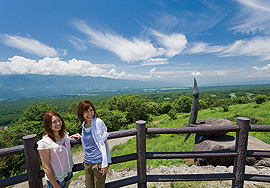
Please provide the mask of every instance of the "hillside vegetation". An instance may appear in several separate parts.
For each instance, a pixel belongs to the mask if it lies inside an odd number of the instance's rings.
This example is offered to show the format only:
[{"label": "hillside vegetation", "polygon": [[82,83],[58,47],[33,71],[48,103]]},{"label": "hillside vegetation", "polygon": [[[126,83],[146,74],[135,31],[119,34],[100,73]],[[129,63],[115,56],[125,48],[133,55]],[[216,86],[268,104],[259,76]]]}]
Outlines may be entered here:
[{"label": "hillside vegetation", "polygon": [[[5,130],[0,130],[0,148],[5,148],[20,145],[22,145],[22,137],[29,134],[37,134],[38,141],[45,132],[43,126],[42,119],[45,113],[50,110],[56,110],[62,115],[70,135],[81,131],[81,126],[77,118],[76,113],[78,102],[84,99],[90,99],[94,103],[100,118],[104,121],[108,128],[108,132],[126,129],[134,128],[136,120],[142,119],[147,121],[147,127],[172,127],[181,126],[187,123],[192,102],[192,91],[187,92],[166,92],[162,93],[138,94],[108,95],[104,96],[79,96],[74,98],[70,97],[66,98],[41,99],[36,103],[28,104],[23,111],[19,113],[20,106],[25,106],[26,101],[11,101],[11,103],[1,103],[1,111],[4,111],[2,107],[8,107],[6,115],[10,115],[15,118],[10,122]],[[269,118],[269,109],[270,105],[267,88],[265,93],[260,89],[247,90],[231,90],[227,91],[223,90],[209,91],[205,90],[200,93],[199,109],[200,109],[197,120],[209,118],[228,118],[236,124],[236,118],[240,116],[249,117],[257,124],[270,124]],[[191,136],[186,142],[183,141],[184,135],[147,135],[147,151],[151,151],[156,152],[161,151],[165,152],[174,151],[192,151],[195,136]],[[17,175],[25,171],[23,154],[1,158],[0,166],[0,174],[1,178]],[[112,148],[112,156],[116,156],[136,152],[135,139],[131,139],[126,144]],[[182,164],[187,162],[180,159],[175,160],[150,160],[146,162],[151,166],[156,167],[160,165]],[[269,144],[269,138],[268,133],[250,133],[265,142]],[[133,162],[114,165],[110,168],[118,168],[126,167],[131,168],[135,166],[134,161]]]},{"label": "hillside vegetation", "polygon": [[[214,110],[209,109],[201,110],[199,111],[197,120],[211,118],[230,119],[235,126],[237,117],[247,117],[251,118],[251,123],[253,124],[270,125],[270,101],[264,103],[259,105],[255,103],[233,105],[229,107],[229,111],[225,112],[222,108],[218,107],[213,109]],[[146,146],[147,152],[175,152],[192,151],[195,141],[195,137],[193,133],[185,143],[184,140],[184,135],[172,134],[161,134],[159,135],[147,135]],[[177,119],[173,120],[167,115],[163,115],[155,117],[152,121],[147,123],[147,128],[160,127],[181,127],[188,122],[189,117],[189,113],[183,113],[181,114],[177,114]],[[112,149],[111,153],[113,157],[132,153],[136,153],[136,138],[134,138],[121,145],[116,146]],[[190,164],[189,160],[179,159],[151,159],[147,160],[147,165],[148,165],[156,168],[161,165],[168,166],[173,165],[178,166],[184,163]],[[263,141],[268,144],[270,144],[270,132],[250,132],[249,135],[257,138]],[[127,162],[109,166],[117,171],[122,168],[129,168],[131,169],[137,165],[135,161]],[[128,128],[134,128],[137,126],[134,124],[130,124]],[[231,135],[235,135],[235,133],[228,133]]]}]

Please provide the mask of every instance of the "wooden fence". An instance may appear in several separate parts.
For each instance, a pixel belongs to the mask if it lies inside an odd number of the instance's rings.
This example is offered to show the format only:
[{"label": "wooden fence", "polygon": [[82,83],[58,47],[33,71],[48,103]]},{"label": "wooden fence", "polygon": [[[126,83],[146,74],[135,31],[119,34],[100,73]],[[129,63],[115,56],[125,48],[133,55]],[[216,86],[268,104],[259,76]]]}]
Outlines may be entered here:
[{"label": "wooden fence", "polygon": [[[147,188],[147,182],[162,182],[185,181],[209,181],[232,180],[232,187],[240,188],[244,186],[244,181],[249,181],[270,182],[270,175],[245,174],[246,157],[263,157],[270,158],[270,151],[251,150],[247,150],[248,136],[248,131],[265,132],[270,132],[270,125],[249,125],[249,119],[244,117],[237,117],[237,125],[221,126],[211,126],[189,127],[151,128],[146,128],[146,122],[141,120],[136,122],[136,129],[120,131],[110,132],[109,139],[131,136],[136,135],[136,141],[137,153],[114,157],[112,159],[112,164],[130,161],[137,160],[137,176],[126,178],[116,181],[106,183],[106,186],[111,188],[125,186],[132,184],[137,184],[139,188]],[[236,132],[235,150],[190,152],[146,152],[146,134],[170,134],[216,132],[221,131]],[[147,175],[146,170],[146,159],[168,159],[191,158],[210,158],[213,157],[234,157],[234,166],[233,173],[198,174],[194,174],[152,175]],[[19,154],[24,152],[26,161],[27,173],[21,175],[0,180],[0,187],[3,187],[16,184],[21,182],[28,181],[30,188],[42,188],[42,177],[44,177],[44,171],[40,169],[40,165],[38,153],[36,149],[37,144],[36,135],[28,135],[23,138],[23,145],[10,148],[0,149],[0,157],[16,154]],[[83,170],[83,164],[74,164],[73,172]]]}]

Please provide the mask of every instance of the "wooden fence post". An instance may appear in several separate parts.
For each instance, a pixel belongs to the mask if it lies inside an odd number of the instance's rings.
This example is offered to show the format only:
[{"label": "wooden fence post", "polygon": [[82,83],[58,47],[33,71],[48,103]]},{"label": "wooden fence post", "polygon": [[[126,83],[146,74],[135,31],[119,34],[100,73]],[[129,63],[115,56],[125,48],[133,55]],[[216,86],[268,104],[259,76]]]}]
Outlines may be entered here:
[{"label": "wooden fence post", "polygon": [[245,168],[247,151],[248,140],[249,124],[250,119],[243,117],[238,117],[237,120],[237,124],[239,127],[239,132],[236,132],[236,135],[235,148],[238,154],[237,158],[234,159],[234,170],[233,170],[236,179],[232,182],[232,187],[238,188],[242,188],[244,185]]},{"label": "wooden fence post", "polygon": [[137,137],[136,136],[137,152],[138,157],[137,162],[137,168],[138,184],[138,188],[145,188],[147,187],[146,174],[146,129],[145,131],[146,126],[146,122],[142,120],[138,120],[140,121],[136,121]]},{"label": "wooden fence post", "polygon": [[29,188],[41,188],[43,187],[42,183],[42,179],[38,177],[38,176],[40,169],[40,165],[38,152],[35,150],[36,142],[37,144],[36,134],[32,134],[23,137],[24,152],[27,170]]}]

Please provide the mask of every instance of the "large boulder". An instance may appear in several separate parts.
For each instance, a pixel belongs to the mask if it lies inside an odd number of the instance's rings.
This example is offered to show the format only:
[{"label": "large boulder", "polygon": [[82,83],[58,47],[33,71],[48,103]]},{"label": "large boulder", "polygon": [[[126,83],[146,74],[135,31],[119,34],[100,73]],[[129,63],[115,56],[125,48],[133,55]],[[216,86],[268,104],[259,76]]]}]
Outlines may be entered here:
[{"label": "large boulder", "polygon": [[[233,124],[230,120],[226,119],[210,118],[206,119],[196,121],[196,123],[191,126],[197,127],[204,126],[220,126],[229,125],[233,125]],[[201,133],[199,134],[205,136],[210,137],[218,137],[226,135],[228,132],[229,131],[220,132],[222,131],[218,131],[214,132],[207,132]]]},{"label": "large boulder", "polygon": [[[226,135],[219,137],[209,137],[197,134],[196,133],[195,140],[195,145],[193,151],[215,151],[230,150],[234,150],[235,148],[235,138],[232,136]],[[233,157],[222,157],[220,158],[195,158],[195,161],[197,165],[201,165],[203,166],[207,165],[211,165],[218,166],[216,165],[228,166],[233,165]],[[267,144],[258,139],[251,136],[249,136],[248,139],[248,150],[261,150],[270,151],[270,145]],[[246,164],[252,166],[265,166],[270,167],[270,159],[268,158],[250,157],[248,157],[246,161]]]}]

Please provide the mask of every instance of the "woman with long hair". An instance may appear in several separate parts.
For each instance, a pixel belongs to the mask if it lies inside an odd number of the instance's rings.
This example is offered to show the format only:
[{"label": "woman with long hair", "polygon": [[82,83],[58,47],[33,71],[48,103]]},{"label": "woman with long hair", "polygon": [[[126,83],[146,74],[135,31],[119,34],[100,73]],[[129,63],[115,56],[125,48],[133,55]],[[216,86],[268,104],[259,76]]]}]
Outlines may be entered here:
[{"label": "woman with long hair", "polygon": [[73,161],[71,151],[70,139],[73,138],[80,139],[80,134],[76,134],[69,137],[65,124],[61,116],[57,112],[53,111],[48,111],[44,116],[43,120],[46,133],[40,141],[38,141],[38,149],[44,170],[45,174],[45,178],[47,182],[49,188],[66,188],[69,186],[73,173],[72,174]]}]

